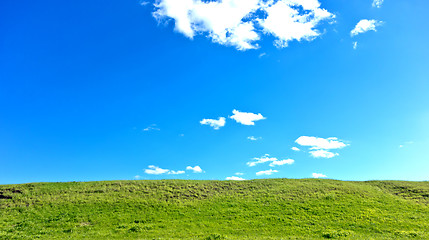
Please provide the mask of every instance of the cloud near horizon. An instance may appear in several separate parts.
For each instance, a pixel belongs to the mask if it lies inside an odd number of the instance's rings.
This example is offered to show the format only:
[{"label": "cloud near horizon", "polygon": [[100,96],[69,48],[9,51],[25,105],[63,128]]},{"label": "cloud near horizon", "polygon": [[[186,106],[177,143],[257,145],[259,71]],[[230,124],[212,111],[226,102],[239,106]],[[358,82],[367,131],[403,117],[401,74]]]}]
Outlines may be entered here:
[{"label": "cloud near horizon", "polygon": [[183,174],[186,172],[184,171],[176,171],[167,169],[163,169],[157,166],[151,165],[150,166],[149,164],[148,169],[144,169],[144,171],[146,174],[155,175],[170,174],[174,175]]},{"label": "cloud near horizon", "polygon": [[275,170],[269,169],[270,170],[260,171],[256,173],[257,176],[264,175],[272,175],[273,173],[277,173],[278,171],[279,170]]},{"label": "cloud near horizon", "polygon": [[240,177],[234,176],[230,176],[232,177],[227,177],[226,180],[233,180],[238,181],[247,180],[245,179]]},{"label": "cloud near horizon", "polygon": [[323,174],[319,173],[312,173],[312,177],[315,178],[326,178],[327,176]]},{"label": "cloud near horizon", "polygon": [[213,1],[195,0],[157,0],[155,4],[155,10],[152,14],[158,22],[165,22],[172,19],[174,20],[175,30],[192,39],[199,34],[203,34],[212,39],[213,42],[223,45],[232,46],[241,51],[260,48],[257,42],[264,35],[271,35],[275,37],[274,45],[280,48],[287,47],[289,42],[294,40],[299,41],[305,40],[312,41],[322,33],[316,28],[322,21],[335,19],[335,15],[322,8],[318,0],[307,0],[303,1],[295,0],[217,0]]}]

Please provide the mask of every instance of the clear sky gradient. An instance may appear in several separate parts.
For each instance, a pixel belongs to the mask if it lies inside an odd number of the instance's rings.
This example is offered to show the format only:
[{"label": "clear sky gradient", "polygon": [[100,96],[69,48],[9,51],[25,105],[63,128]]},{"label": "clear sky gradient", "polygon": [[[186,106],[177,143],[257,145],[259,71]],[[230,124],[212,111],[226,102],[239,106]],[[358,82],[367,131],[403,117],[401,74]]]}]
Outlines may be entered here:
[{"label": "clear sky gradient", "polygon": [[[321,7],[333,15],[314,26],[318,34],[310,39],[287,41],[287,46],[275,46],[273,42],[280,39],[274,33],[283,27],[284,21],[274,25],[279,28],[270,33],[258,24],[258,40],[252,42],[254,49],[239,49],[241,45],[218,41],[208,25],[195,29],[193,39],[176,25],[178,20],[166,14],[157,20],[153,13],[163,8],[153,2],[97,0],[91,1],[20,1],[6,0],[0,2],[0,184],[33,182],[110,180],[119,179],[225,179],[232,176],[245,179],[266,178],[299,178],[322,177],[344,180],[396,179],[401,180],[429,180],[429,20],[427,0],[404,1],[386,0],[378,7],[370,0],[319,0]],[[261,115],[265,118],[246,125],[231,118],[234,110]],[[350,33],[362,19],[376,20],[375,31],[368,28],[355,36]],[[302,136],[322,138],[331,145],[322,147],[316,144],[305,146],[295,141]],[[199,123],[204,119],[218,120],[221,116],[225,118],[225,126],[213,127]],[[320,150],[336,155],[331,157],[316,157],[310,152]],[[247,163],[267,158],[277,158],[251,166]],[[293,159],[284,165],[269,165],[274,161]],[[263,19],[265,13],[260,9],[251,16]],[[227,19],[226,15],[214,15],[215,22]],[[160,1],[167,10],[168,1]],[[157,173],[151,165],[161,168]]]}]

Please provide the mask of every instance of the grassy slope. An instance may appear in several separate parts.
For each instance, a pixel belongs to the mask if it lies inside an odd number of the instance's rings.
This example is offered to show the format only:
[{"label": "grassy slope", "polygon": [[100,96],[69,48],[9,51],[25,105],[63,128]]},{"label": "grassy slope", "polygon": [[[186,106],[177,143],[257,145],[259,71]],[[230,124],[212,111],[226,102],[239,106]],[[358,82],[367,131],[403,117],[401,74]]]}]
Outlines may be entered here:
[{"label": "grassy slope", "polygon": [[71,182],[67,183],[40,183],[16,185],[0,185],[0,239],[173,239],[315,239],[332,238],[355,239],[429,239],[429,182],[410,182],[388,181],[354,182],[312,179],[269,179],[236,182],[228,181],[198,181],[176,180],[148,181]]}]

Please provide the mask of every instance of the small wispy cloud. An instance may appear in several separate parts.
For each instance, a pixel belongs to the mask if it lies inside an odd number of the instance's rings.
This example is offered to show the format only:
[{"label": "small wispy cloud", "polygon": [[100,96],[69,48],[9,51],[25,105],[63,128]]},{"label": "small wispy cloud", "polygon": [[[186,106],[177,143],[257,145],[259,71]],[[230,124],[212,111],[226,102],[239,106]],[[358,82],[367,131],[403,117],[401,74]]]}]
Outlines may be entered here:
[{"label": "small wispy cloud", "polygon": [[376,28],[384,23],[382,21],[362,19],[357,23],[355,27],[350,33],[352,37],[356,36],[356,35],[370,31],[377,31]]},{"label": "small wispy cloud", "polygon": [[141,179],[141,176],[140,175],[136,175],[135,177],[134,175],[134,179],[139,180],[137,179]]},{"label": "small wispy cloud", "polygon": [[291,150],[296,151],[300,151],[300,149],[296,147],[292,147]]},{"label": "small wispy cloud", "polygon": [[262,137],[258,137],[250,136],[246,138],[249,140],[254,141],[256,141],[262,139]]},{"label": "small wispy cloud", "polygon": [[253,161],[247,162],[247,165],[250,167],[256,166],[256,165],[268,162],[270,162],[269,166],[272,167],[279,166],[287,164],[289,165],[294,163],[294,160],[292,159],[288,159],[278,160],[278,159],[274,157],[270,157],[270,155],[269,154],[265,154],[264,156],[258,158],[258,157],[253,158]]},{"label": "small wispy cloud", "polygon": [[144,131],[160,131],[160,127],[159,129],[156,124],[152,124],[147,127],[142,130]]},{"label": "small wispy cloud", "polygon": [[294,160],[292,159],[286,159],[282,160],[279,160],[271,162],[269,165],[271,167],[286,165],[286,164],[289,165],[293,164],[294,162]]},{"label": "small wispy cloud", "polygon": [[327,176],[323,174],[319,173],[312,173],[312,177],[315,178],[326,178]]},{"label": "small wispy cloud", "polygon": [[226,122],[224,117],[219,117],[219,119],[204,119],[200,121],[200,124],[203,125],[208,125],[212,127],[213,129],[218,130],[225,125]]},{"label": "small wispy cloud", "polygon": [[385,0],[373,0],[372,7],[380,8],[382,5],[384,1]]},{"label": "small wispy cloud", "polygon": [[235,175],[242,176],[240,175],[244,175],[244,173],[238,172],[236,172]]},{"label": "small wispy cloud", "polygon": [[226,180],[233,180],[238,181],[247,180],[245,179],[240,177],[234,176],[230,176],[232,177],[226,177]]},{"label": "small wispy cloud", "polygon": [[157,166],[153,165],[149,165],[147,169],[144,169],[145,174],[154,175],[170,174],[173,175],[183,174],[186,172],[184,171],[176,171],[167,169],[163,169]]},{"label": "small wispy cloud", "polygon": [[352,43],[354,51],[355,50],[357,49],[358,42],[356,41]]},{"label": "small wispy cloud", "polygon": [[194,166],[196,167],[188,166],[187,165],[186,170],[194,171],[192,172],[197,173],[202,173],[203,171],[200,166]]},{"label": "small wispy cloud", "polygon": [[271,158],[269,154],[265,154],[264,156],[258,158],[258,157],[253,158],[254,161],[247,162],[247,165],[250,167],[257,166],[255,165],[263,163],[268,162],[272,162],[278,160],[277,158],[272,157]]},{"label": "small wispy cloud", "polygon": [[258,56],[259,58],[263,58],[262,57],[266,56],[266,53],[264,52],[262,54],[261,52]]},{"label": "small wispy cloud", "polygon": [[406,141],[408,142],[404,142],[404,143],[399,145],[399,148],[401,148],[405,147],[414,143],[413,141]]},{"label": "small wispy cloud", "polygon": [[274,170],[270,169],[268,170],[256,172],[257,177],[258,176],[263,175],[272,175],[273,173],[277,173],[278,171],[279,170]]},{"label": "small wispy cloud", "polygon": [[238,123],[240,123],[244,125],[255,125],[255,123],[253,122],[257,121],[262,120],[267,118],[263,117],[261,113],[255,114],[256,113],[245,112],[241,112],[238,110],[233,109],[233,115],[229,117],[234,120]]},{"label": "small wispy cloud", "polygon": [[334,153],[329,151],[323,150],[316,150],[308,152],[315,158],[332,158],[339,155],[338,153]]}]

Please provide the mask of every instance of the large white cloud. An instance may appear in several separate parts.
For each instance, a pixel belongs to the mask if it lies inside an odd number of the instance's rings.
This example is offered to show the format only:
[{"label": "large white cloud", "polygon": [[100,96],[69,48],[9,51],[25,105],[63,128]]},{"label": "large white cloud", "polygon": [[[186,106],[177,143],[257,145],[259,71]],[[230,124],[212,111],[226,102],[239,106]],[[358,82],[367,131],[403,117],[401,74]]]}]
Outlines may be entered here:
[{"label": "large white cloud", "polygon": [[328,12],[327,10],[320,8],[320,3],[316,0],[282,0],[278,1],[269,1],[262,9],[266,10],[267,16],[265,19],[258,19],[258,21],[263,28],[264,32],[274,35],[277,39],[274,44],[278,47],[287,47],[289,41],[296,40],[300,41],[305,40],[310,41],[320,35],[320,32],[315,28],[319,23],[320,21],[334,18],[334,15]]},{"label": "large white cloud", "polygon": [[214,119],[204,119],[200,121],[200,124],[204,125],[208,125],[212,127],[216,130],[217,130],[221,129],[219,128],[225,126],[225,124],[226,122],[224,117],[220,117],[218,120]]},{"label": "large white cloud", "polygon": [[331,158],[339,155],[338,153],[334,153],[330,151],[330,150],[343,148],[349,145],[335,137],[325,138],[316,137],[310,136],[302,136],[295,140],[295,142],[300,145],[308,147],[311,151],[309,152],[312,157],[319,158]]},{"label": "large white cloud", "polygon": [[234,109],[233,111],[233,115],[229,117],[235,120],[235,121],[244,125],[255,125],[255,123],[253,122],[257,121],[265,119],[267,119],[261,115],[263,114],[258,113],[258,114],[246,112],[241,112],[237,110]]},{"label": "large white cloud", "polygon": [[262,33],[271,34],[277,38],[276,43],[277,47],[285,47],[289,41],[296,40],[312,40],[320,34],[316,27],[320,21],[334,18],[334,15],[320,7],[318,0],[216,0],[212,1],[198,0],[157,0],[155,4],[155,10],[153,15],[159,22],[170,19],[174,19],[175,23],[175,30],[192,39],[195,35],[204,33],[208,35],[213,41],[223,45],[229,45],[234,46],[239,50],[255,49],[259,47],[256,41],[260,40]]},{"label": "large white cloud", "polygon": [[277,173],[278,171],[279,170],[275,170],[269,169],[270,170],[260,171],[256,173],[257,176],[264,175],[272,175],[273,173]]},{"label": "large white cloud", "polygon": [[351,30],[351,33],[350,33],[352,37],[362,33],[364,33],[368,31],[377,31],[376,28],[376,27],[381,25],[384,23],[382,22],[383,21],[362,19],[358,22],[353,30]]}]

